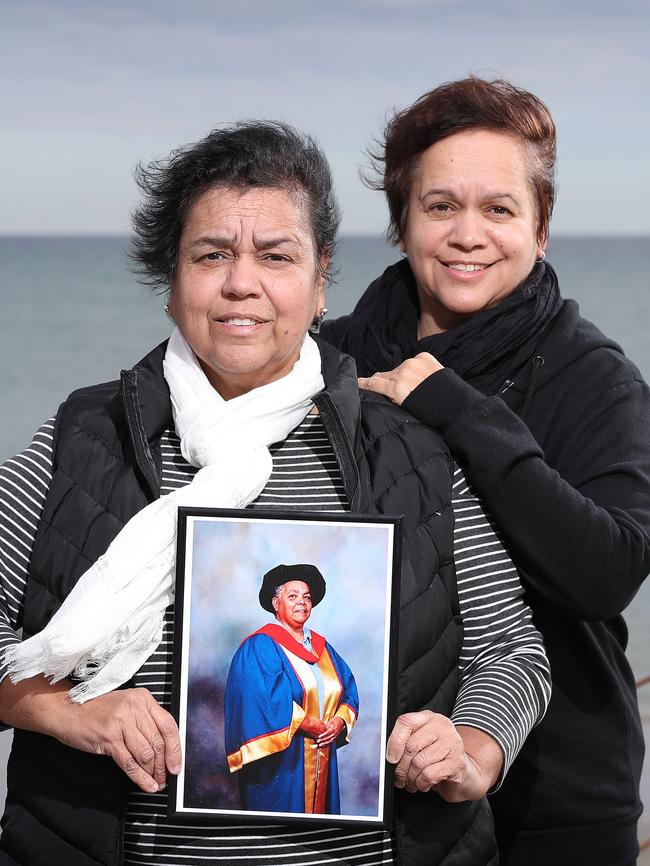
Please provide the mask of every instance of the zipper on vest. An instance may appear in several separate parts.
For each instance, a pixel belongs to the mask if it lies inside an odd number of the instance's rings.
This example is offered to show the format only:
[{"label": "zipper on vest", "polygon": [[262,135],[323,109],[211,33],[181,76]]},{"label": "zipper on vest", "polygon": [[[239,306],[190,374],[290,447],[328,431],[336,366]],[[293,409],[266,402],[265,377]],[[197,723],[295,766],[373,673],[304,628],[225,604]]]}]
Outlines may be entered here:
[{"label": "zipper on vest", "polygon": [[131,440],[133,445],[137,464],[149,489],[152,501],[160,497],[160,483],[154,460],[145,433],[137,392],[137,373],[135,369],[129,371],[121,370],[121,394]]},{"label": "zipper on vest", "polygon": [[311,399],[318,409],[339,464],[346,493],[351,510],[357,510],[358,506],[355,500],[360,487],[359,471],[348,441],[343,424],[334,403],[326,392],[320,392]]}]

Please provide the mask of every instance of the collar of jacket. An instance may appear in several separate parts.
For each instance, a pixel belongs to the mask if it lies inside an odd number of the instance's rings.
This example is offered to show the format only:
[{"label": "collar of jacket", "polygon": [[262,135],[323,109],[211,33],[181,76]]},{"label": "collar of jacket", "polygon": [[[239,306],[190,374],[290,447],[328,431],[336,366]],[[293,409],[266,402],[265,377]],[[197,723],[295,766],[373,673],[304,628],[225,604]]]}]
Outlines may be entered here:
[{"label": "collar of jacket", "polygon": [[[142,474],[151,500],[160,497],[161,464],[158,444],[164,431],[174,427],[168,387],[163,374],[163,362],[167,345],[165,340],[131,369],[121,371],[121,397],[137,465]],[[322,361],[322,371],[326,388],[312,398],[321,415],[338,460],[351,509],[355,511],[359,500],[359,476],[354,453],[354,446],[359,425],[360,403],[356,366],[350,357],[342,354],[328,343],[317,339]]]}]

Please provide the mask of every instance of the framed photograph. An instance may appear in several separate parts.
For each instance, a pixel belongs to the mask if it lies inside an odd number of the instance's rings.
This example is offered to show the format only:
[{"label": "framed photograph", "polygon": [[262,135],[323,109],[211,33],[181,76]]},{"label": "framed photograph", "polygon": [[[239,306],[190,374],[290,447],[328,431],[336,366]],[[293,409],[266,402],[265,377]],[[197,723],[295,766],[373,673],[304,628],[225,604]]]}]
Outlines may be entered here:
[{"label": "framed photograph", "polygon": [[175,618],[173,712],[179,725],[184,767],[169,783],[169,815],[187,820],[223,822],[231,819],[296,821],[390,827],[392,807],[392,767],[385,762],[385,744],[394,722],[394,667],[397,637],[399,538],[400,518],[336,514],[318,514],[179,508]]}]

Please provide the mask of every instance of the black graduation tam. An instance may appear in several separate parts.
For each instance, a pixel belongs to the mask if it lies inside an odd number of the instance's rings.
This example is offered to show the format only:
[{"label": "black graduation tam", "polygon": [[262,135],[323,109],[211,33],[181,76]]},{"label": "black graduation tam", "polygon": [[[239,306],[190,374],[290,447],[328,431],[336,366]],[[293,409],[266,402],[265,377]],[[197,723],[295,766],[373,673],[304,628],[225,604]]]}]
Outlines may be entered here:
[{"label": "black graduation tam", "polygon": [[262,584],[259,594],[259,600],[262,608],[275,614],[272,603],[276,588],[290,581],[298,580],[307,584],[310,588],[312,599],[312,605],[315,606],[321,602],[326,592],[326,583],[321,573],[317,567],[311,564],[297,564],[291,565],[279,564],[264,575]]}]

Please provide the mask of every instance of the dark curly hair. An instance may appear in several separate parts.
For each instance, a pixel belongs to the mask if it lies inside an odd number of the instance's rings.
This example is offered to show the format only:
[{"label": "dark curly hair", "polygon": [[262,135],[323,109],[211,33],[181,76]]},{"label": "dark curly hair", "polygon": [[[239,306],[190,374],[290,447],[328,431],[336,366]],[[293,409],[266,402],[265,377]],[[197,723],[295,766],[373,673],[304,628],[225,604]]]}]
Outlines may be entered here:
[{"label": "dark curly hair", "polygon": [[538,239],[547,238],[556,192],[555,182],[556,128],[549,109],[538,97],[504,80],[489,81],[472,76],[465,79],[446,83],[423,95],[410,106],[394,115],[388,123],[378,150],[369,154],[375,175],[365,177],[369,187],[386,192],[390,216],[387,234],[390,241],[397,243],[402,240],[405,232],[411,186],[422,153],[438,142],[456,133],[474,129],[489,130],[508,134],[523,143],[526,150],[529,178],[536,202]]},{"label": "dark curly hair", "polygon": [[[202,140],[173,151],[168,158],[136,166],[135,179],[145,198],[132,217],[134,234],[129,252],[132,264],[141,281],[155,290],[166,291],[171,283],[176,265],[184,223],[190,208],[204,192],[217,186],[241,188],[254,187],[280,189],[303,194],[308,205],[307,210],[315,245],[317,268],[324,253],[333,254],[340,220],[340,213],[327,160],[313,138],[301,134],[285,123],[266,121],[245,121],[214,129]],[[331,281],[330,264],[323,277]]]}]

